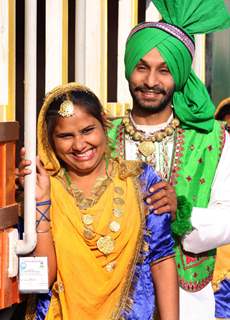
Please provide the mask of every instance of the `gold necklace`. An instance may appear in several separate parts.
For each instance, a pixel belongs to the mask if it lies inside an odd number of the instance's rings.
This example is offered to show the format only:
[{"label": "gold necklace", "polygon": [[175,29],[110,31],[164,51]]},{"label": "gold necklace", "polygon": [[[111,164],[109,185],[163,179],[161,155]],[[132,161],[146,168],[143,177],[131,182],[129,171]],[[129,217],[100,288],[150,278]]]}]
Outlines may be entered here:
[{"label": "gold necklace", "polygon": [[[96,243],[98,250],[106,256],[114,251],[115,245],[115,240],[111,235],[107,234],[101,234],[95,231],[94,226],[95,219],[94,215],[90,214],[87,209],[91,208],[98,200],[98,194],[92,196],[92,200],[85,198],[85,201],[83,201],[83,194],[76,186],[75,188],[71,182],[71,178],[66,171],[64,173],[66,180],[67,187],[68,191],[72,194],[76,201],[76,203],[79,208],[82,215],[81,219],[83,224],[83,235],[86,240],[92,240],[96,235],[100,236]],[[114,186],[114,191],[112,217],[112,221],[109,222],[108,228],[110,232],[115,233],[119,232],[121,227],[119,219],[123,214],[123,210],[122,206],[125,204],[124,198],[124,189],[120,186]],[[111,182],[111,180],[108,176],[103,179],[99,179],[96,189],[100,189],[100,196],[108,185],[108,178]],[[112,272],[111,268],[115,265],[110,263],[105,268]],[[99,186],[101,181],[101,187]]]},{"label": "gold necklace", "polygon": [[180,123],[178,119],[176,118],[172,119],[172,121],[163,129],[157,131],[153,133],[147,137],[143,131],[136,129],[131,120],[130,117],[128,117],[123,119],[123,123],[124,125],[125,131],[134,141],[138,141],[140,142],[138,148],[139,152],[146,157],[148,157],[154,153],[155,149],[154,143],[156,142],[160,142],[168,136],[172,136],[174,132],[177,127],[178,127]]}]

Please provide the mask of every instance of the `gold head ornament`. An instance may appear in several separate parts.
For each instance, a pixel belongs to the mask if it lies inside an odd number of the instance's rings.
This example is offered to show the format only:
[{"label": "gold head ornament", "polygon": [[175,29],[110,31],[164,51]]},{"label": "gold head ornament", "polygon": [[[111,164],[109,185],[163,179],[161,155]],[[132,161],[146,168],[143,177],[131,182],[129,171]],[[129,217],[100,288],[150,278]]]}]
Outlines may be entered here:
[{"label": "gold head ornament", "polygon": [[59,115],[65,118],[66,118],[70,117],[74,115],[74,106],[73,102],[69,100],[65,100],[60,106],[60,108],[58,112]]}]

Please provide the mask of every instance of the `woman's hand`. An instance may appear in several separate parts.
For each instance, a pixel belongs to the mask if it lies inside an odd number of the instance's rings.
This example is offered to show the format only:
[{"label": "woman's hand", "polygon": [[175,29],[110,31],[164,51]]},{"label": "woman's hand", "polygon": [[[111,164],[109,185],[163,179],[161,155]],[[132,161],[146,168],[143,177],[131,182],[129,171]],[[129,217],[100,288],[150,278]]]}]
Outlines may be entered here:
[{"label": "woman's hand", "polygon": [[[50,179],[39,158],[38,156],[36,159],[37,178],[36,176],[36,201],[43,201],[49,199],[50,199]],[[21,186],[24,186],[24,182],[25,176],[31,174],[31,169],[27,168],[31,165],[31,161],[25,159],[25,155],[26,151],[24,147],[20,150],[20,156],[21,160],[19,166],[19,167],[16,171],[16,175]]]},{"label": "woman's hand", "polygon": [[146,201],[150,206],[153,209],[155,209],[155,213],[160,214],[168,212],[171,212],[172,218],[172,220],[175,220],[176,216],[177,204],[177,199],[175,191],[173,187],[168,183],[164,181],[157,183],[151,187],[149,191],[154,194],[147,197]]}]

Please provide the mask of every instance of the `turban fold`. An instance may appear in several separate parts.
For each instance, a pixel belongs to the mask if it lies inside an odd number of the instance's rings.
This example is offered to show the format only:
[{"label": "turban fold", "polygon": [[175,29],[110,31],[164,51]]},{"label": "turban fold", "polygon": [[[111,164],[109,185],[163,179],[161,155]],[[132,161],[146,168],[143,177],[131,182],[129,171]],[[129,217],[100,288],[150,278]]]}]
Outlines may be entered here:
[{"label": "turban fold", "polygon": [[[157,23],[143,23],[135,27],[131,32],[126,44],[125,59],[125,70],[126,78],[129,79],[137,63],[153,48],[157,48],[168,67],[175,83],[175,91],[173,97],[173,103],[176,115],[181,121],[182,127],[186,128],[190,127],[208,132],[212,130],[214,121],[214,112],[215,108],[204,85],[195,74],[192,69],[193,41],[193,35],[199,33],[206,33],[221,30],[230,27],[230,15],[225,5],[223,0],[151,0],[159,11],[163,18],[163,22]],[[173,30],[177,30],[177,32],[173,34]]]}]

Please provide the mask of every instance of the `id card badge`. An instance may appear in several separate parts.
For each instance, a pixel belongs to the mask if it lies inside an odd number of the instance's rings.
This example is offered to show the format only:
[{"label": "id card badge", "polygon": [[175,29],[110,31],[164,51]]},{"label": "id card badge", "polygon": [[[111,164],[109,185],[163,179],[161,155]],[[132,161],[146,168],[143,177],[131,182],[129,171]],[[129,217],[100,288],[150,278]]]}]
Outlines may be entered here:
[{"label": "id card badge", "polygon": [[22,293],[48,293],[49,289],[48,282],[48,258],[46,257],[20,257],[19,260],[19,291]]}]

